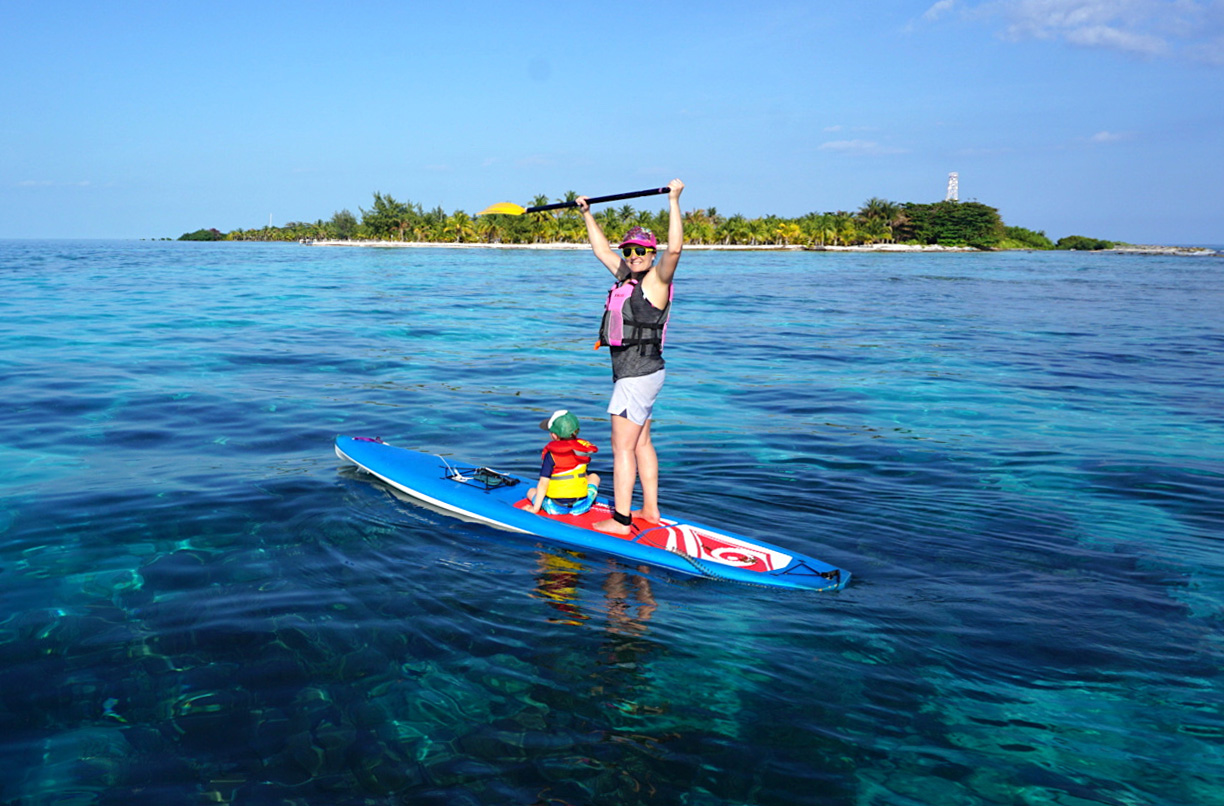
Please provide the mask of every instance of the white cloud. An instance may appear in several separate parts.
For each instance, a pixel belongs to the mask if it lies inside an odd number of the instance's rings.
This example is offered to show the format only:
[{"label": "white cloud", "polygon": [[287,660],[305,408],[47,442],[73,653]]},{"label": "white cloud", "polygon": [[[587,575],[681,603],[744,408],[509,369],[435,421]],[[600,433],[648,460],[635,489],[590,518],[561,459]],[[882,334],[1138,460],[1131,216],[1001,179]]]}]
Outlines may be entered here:
[{"label": "white cloud", "polygon": [[881,155],[906,153],[907,150],[888,146],[883,146],[876,142],[856,139],[852,140],[829,141],[819,145],[818,150],[834,151],[851,155]]},{"label": "white cloud", "polygon": [[879,127],[862,125],[852,126],[848,126],[841,124],[837,124],[824,127],[823,131],[831,133],[844,131],[855,132],[870,132],[877,131]]},{"label": "white cloud", "polygon": [[71,181],[33,180],[23,180],[16,183],[18,187],[30,188],[35,187],[88,187],[92,185],[91,180]]},{"label": "white cloud", "polygon": [[997,18],[1003,21],[1002,36],[1013,41],[1032,39],[1062,41],[1078,47],[1107,49],[1147,57],[1181,56],[1214,64],[1224,64],[1224,0],[982,0],[968,4],[959,0],[939,0],[922,16],[925,21],[934,22],[955,11],[971,18],[982,19]]},{"label": "white cloud", "polygon": [[1068,30],[1065,35],[1068,42],[1072,44],[1089,47],[1100,47],[1130,52],[1148,56],[1164,56],[1169,50],[1169,43],[1160,37],[1147,34],[1130,32],[1117,27],[1105,25],[1097,25]]},{"label": "white cloud", "polygon": [[923,19],[930,21],[937,20],[954,10],[958,0],[939,0],[923,14]]},{"label": "white cloud", "polygon": [[1116,142],[1129,139],[1130,135],[1126,133],[1122,133],[1106,131],[1101,131],[1088,138],[1092,143],[1107,143]]}]

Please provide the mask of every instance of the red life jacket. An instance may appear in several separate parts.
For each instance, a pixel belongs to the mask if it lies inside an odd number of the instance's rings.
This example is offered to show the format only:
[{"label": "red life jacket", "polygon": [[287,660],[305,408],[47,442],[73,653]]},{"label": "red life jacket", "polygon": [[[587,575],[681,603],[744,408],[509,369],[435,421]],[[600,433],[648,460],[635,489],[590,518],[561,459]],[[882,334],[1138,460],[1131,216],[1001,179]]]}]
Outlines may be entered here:
[{"label": "red life jacket", "polygon": [[542,452],[542,458],[548,454],[552,455],[554,465],[546,495],[550,498],[562,499],[581,498],[587,495],[587,467],[591,455],[598,451],[598,447],[584,439],[573,438],[564,440],[554,440],[547,444]]}]

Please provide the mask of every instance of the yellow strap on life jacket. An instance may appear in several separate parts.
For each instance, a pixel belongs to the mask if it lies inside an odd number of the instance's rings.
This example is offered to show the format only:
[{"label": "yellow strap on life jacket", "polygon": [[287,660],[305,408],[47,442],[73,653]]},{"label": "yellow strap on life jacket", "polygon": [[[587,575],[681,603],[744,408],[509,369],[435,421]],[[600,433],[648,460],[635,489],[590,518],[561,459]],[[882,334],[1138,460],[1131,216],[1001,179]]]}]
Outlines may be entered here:
[{"label": "yellow strap on life jacket", "polygon": [[548,498],[559,499],[582,498],[587,495],[587,464],[583,464],[569,470],[556,473],[551,476],[546,494]]}]

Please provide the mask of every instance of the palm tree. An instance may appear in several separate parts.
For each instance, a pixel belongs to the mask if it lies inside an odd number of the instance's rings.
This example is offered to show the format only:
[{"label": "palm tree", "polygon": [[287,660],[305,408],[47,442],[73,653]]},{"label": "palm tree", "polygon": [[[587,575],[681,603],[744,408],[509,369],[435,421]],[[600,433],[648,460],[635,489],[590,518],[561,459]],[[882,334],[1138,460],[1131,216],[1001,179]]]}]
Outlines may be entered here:
[{"label": "palm tree", "polygon": [[[553,215],[551,211],[540,211],[530,213],[530,217],[533,225],[532,229],[538,234],[534,239],[538,243],[541,239],[540,234],[549,229],[552,221],[553,223]],[[550,203],[549,198],[543,194],[539,194],[534,198],[529,206],[534,207],[543,206]]]},{"label": "palm tree", "polygon": [[483,243],[500,243],[503,241],[505,229],[500,220],[502,216],[486,215],[478,217],[474,224],[477,236]]},{"label": "palm tree", "polygon": [[684,214],[684,228],[686,241],[697,244],[705,244],[714,239],[715,227],[712,220],[705,210],[698,209]]},{"label": "palm tree", "polygon": [[736,214],[724,221],[716,230],[715,236],[723,245],[735,245],[748,243],[751,236],[748,222],[742,215]]},{"label": "palm tree", "polygon": [[796,241],[801,240],[803,235],[802,230],[796,222],[792,221],[783,221],[777,225],[775,232],[779,242],[783,245],[790,245]]},{"label": "palm tree", "polygon": [[[864,233],[869,232],[880,240],[892,239],[892,230],[886,232],[903,213],[903,208],[895,203],[879,197],[872,197],[865,202],[858,212],[857,217],[865,226]],[[879,222],[879,226],[872,225],[872,222]]]},{"label": "palm tree", "polygon": [[[557,210],[558,230],[559,238],[566,242],[581,241],[586,229],[577,207],[568,207]],[[566,192],[563,199],[557,200],[568,203],[573,202],[579,194],[572,190]]]},{"label": "palm tree", "polygon": [[835,240],[837,235],[837,223],[835,217],[829,213],[823,213],[818,217],[817,224],[817,232],[821,245],[827,245]]},{"label": "palm tree", "polygon": [[857,235],[853,216],[846,212],[842,211],[831,214],[832,222],[834,229],[834,234],[832,239],[835,244],[845,245],[849,245],[855,242]]},{"label": "palm tree", "polygon": [[877,243],[891,239],[892,234],[891,230],[882,218],[871,218],[862,223],[859,228],[859,232],[864,239],[872,243]]},{"label": "palm tree", "polygon": [[606,208],[592,214],[601,228],[607,234],[614,233],[622,231],[623,225],[621,217],[621,212],[611,208]]},{"label": "palm tree", "polygon": [[428,211],[421,214],[419,219],[420,223],[419,228],[420,235],[417,240],[428,242],[442,242],[446,237],[445,228],[448,220],[448,216],[440,205]]},{"label": "palm tree", "polygon": [[585,239],[586,235],[585,225],[581,218],[571,213],[563,216],[557,220],[557,226],[558,236],[561,241],[568,243],[580,243]]},{"label": "palm tree", "polygon": [[768,221],[764,219],[753,219],[748,222],[747,233],[750,245],[760,245],[768,241],[773,234],[770,230],[770,225]]},{"label": "palm tree", "polygon": [[471,218],[468,214],[462,211],[456,211],[447,217],[443,229],[443,233],[448,239],[453,237],[453,242],[458,243],[471,242],[476,236],[476,231]]}]

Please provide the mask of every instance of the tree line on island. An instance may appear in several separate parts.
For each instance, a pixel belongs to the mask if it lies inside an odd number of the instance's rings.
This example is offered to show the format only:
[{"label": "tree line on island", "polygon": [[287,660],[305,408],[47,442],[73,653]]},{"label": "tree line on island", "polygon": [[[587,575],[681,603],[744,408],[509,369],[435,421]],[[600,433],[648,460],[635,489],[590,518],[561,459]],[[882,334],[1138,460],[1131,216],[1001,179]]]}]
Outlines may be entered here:
[{"label": "tree line on island", "polygon": [[[1069,249],[1092,250],[1112,248],[1113,242],[1073,235],[1053,242],[1042,232],[1004,224],[996,208],[975,202],[898,203],[873,196],[854,212],[809,213],[798,218],[721,216],[714,207],[683,213],[686,244],[734,246],[797,246],[810,247],[892,244],[936,245],[984,249]],[[440,206],[428,211],[420,204],[400,201],[376,191],[371,209],[360,208],[360,219],[346,208],[313,223],[291,222],[283,226],[223,232],[211,228],[184,234],[178,240],[300,241],[349,240],[482,244],[585,243],[587,232],[577,209],[569,208],[520,215],[471,215],[460,210],[448,214]],[[606,233],[619,233],[638,225],[660,233],[668,231],[668,210],[644,211],[626,205],[597,210],[594,214]],[[548,205],[551,200],[541,194],[529,206]],[[573,201],[577,194],[571,191],[561,201]]]}]

